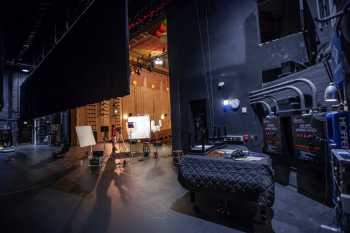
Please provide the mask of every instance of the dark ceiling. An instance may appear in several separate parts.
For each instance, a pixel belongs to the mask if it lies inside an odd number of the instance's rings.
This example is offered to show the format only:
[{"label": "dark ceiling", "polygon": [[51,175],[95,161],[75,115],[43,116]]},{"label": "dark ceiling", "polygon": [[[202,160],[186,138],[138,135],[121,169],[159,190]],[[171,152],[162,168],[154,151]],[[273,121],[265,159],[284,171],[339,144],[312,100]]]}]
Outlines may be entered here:
[{"label": "dark ceiling", "polygon": [[[94,0],[32,0],[28,1],[18,0],[11,0],[6,6],[6,10],[1,14],[3,18],[4,41],[5,59],[7,63],[24,64],[33,65],[37,64],[45,53],[55,45],[55,39],[59,38],[66,30],[66,24],[71,24],[83,11]],[[141,16],[148,9],[162,0],[129,0],[129,21]]]},{"label": "dark ceiling", "polygon": [[12,1],[8,1],[6,8],[2,15],[2,22],[4,22],[3,28],[4,32],[4,43],[5,55],[6,59],[12,59],[16,58],[20,51],[26,39],[29,35],[31,28],[34,24],[37,15],[38,15],[40,3],[41,1],[37,0],[29,1],[24,1],[14,0]]},{"label": "dark ceiling", "polygon": [[29,63],[30,64],[43,52],[41,49],[49,49],[54,43],[54,34],[59,35],[65,31],[64,28],[66,23],[72,23],[77,14],[79,14],[79,10],[90,2],[89,0],[33,0],[29,1],[13,0],[6,6],[6,10],[3,15],[4,17],[4,33],[5,37],[4,44],[6,60],[14,60],[17,62]]}]

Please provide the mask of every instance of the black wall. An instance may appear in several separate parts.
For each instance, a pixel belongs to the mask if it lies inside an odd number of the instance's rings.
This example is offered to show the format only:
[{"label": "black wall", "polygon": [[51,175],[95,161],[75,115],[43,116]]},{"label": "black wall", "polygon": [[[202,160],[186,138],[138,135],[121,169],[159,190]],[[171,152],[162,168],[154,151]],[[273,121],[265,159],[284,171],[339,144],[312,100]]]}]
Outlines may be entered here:
[{"label": "black wall", "polygon": [[20,113],[20,87],[24,81],[27,77],[26,73],[19,72],[18,69],[11,67],[5,67],[3,74],[3,84],[1,89],[0,89],[4,99],[3,103],[3,107],[0,112],[0,129],[11,129],[12,133],[13,143],[16,144],[18,135],[18,129],[17,125]]},{"label": "black wall", "polygon": [[[227,125],[229,134],[241,134],[246,133],[257,136],[258,140],[250,144],[251,149],[260,150],[262,143],[262,132],[261,125],[248,102],[248,92],[262,87],[262,70],[277,67],[284,61],[292,60],[302,63],[308,62],[305,40],[302,34],[295,34],[267,44],[260,45],[257,11],[257,3],[253,0],[242,1],[238,0],[227,1],[223,0],[195,0],[193,1],[178,1],[168,10],[168,34],[171,88],[172,114],[173,136],[173,143],[175,148],[188,147],[189,137],[193,137],[193,121],[190,106],[191,101],[201,99],[208,99],[208,120],[211,133],[214,126],[220,126]],[[226,98],[240,98],[242,107],[248,107],[247,113],[242,113],[242,108],[235,112],[224,112],[222,102]],[[321,42],[329,39],[328,34],[322,31],[320,38]],[[222,81],[226,83],[222,90],[218,90],[217,84]],[[311,11],[314,15],[314,9],[311,4]]]},{"label": "black wall", "polygon": [[[4,50],[4,35],[2,26],[0,23],[0,90],[4,89],[3,88],[3,79],[4,65],[5,61]],[[1,91],[0,94],[0,112],[3,106],[3,91]]]}]

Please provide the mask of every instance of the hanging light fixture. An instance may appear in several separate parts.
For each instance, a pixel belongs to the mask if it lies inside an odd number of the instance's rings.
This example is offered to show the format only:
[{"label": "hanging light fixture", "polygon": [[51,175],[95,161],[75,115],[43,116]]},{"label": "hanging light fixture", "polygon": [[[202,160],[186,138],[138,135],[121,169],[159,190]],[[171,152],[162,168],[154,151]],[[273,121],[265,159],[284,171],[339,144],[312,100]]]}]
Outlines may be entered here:
[{"label": "hanging light fixture", "polygon": [[337,102],[339,101],[338,94],[338,90],[334,83],[332,82],[330,82],[326,88],[324,92],[324,101],[329,102],[333,102],[331,103]]},{"label": "hanging light fixture", "polygon": [[154,60],[154,64],[157,65],[163,65],[164,61],[160,58],[158,57]]}]

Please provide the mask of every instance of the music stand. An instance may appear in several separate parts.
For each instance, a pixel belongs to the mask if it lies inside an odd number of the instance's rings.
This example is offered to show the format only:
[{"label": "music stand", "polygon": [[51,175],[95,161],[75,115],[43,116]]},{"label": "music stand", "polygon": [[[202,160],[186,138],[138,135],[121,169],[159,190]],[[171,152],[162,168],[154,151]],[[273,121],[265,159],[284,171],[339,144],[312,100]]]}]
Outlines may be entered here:
[{"label": "music stand", "polygon": [[91,126],[77,126],[76,129],[77,136],[79,145],[81,148],[90,146],[90,155],[92,155],[92,147],[96,145],[96,143]]}]

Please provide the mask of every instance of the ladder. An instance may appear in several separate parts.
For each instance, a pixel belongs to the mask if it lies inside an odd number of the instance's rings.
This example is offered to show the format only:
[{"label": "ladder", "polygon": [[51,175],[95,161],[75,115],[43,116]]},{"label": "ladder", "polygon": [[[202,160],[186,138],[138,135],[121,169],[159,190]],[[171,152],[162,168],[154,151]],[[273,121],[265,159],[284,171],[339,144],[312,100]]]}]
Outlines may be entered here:
[{"label": "ladder", "polygon": [[111,103],[111,120],[112,126],[113,124],[116,128],[120,128],[122,127],[121,118],[121,98],[119,97],[115,98],[114,98],[110,101]]},{"label": "ladder", "polygon": [[88,105],[87,106],[87,112],[86,110],[87,116],[87,124],[91,126],[93,131],[96,132],[97,132],[97,104],[90,104]]}]

